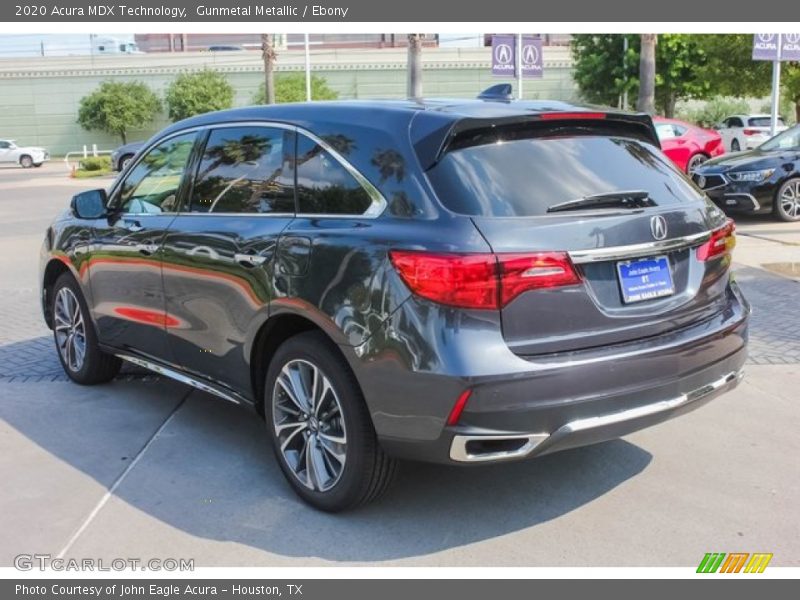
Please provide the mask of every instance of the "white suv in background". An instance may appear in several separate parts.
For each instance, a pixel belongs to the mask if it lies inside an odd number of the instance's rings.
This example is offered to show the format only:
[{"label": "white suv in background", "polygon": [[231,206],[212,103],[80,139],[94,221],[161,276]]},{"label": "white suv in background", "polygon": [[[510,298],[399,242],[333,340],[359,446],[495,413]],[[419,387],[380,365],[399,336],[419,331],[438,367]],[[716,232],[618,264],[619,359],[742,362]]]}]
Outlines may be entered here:
[{"label": "white suv in background", "polygon": [[21,147],[16,144],[14,140],[0,139],[0,163],[14,163],[18,164],[24,168],[35,167],[39,167],[44,162],[50,159],[48,151],[43,148],[37,147]]},{"label": "white suv in background", "polygon": [[[771,116],[767,114],[754,114],[746,115],[741,114],[731,116],[725,119],[716,127],[722,138],[726,151],[736,152],[742,150],[751,149],[760,145],[771,137]],[[778,117],[776,133],[784,131],[787,127],[782,118]]]}]

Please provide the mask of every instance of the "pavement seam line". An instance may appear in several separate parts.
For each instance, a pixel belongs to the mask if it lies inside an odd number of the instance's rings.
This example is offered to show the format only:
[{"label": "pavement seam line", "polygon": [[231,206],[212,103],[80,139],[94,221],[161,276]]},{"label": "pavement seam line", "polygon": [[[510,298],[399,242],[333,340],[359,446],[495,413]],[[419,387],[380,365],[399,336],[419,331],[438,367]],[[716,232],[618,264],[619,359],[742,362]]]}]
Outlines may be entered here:
[{"label": "pavement seam line", "polygon": [[111,498],[127,476],[133,469],[159,435],[166,427],[177,413],[180,408],[185,402],[193,390],[190,389],[175,406],[166,418],[139,450],[134,458],[117,478],[95,506],[80,526],[69,539],[63,549],[58,553],[57,558],[62,559],[92,522]]}]

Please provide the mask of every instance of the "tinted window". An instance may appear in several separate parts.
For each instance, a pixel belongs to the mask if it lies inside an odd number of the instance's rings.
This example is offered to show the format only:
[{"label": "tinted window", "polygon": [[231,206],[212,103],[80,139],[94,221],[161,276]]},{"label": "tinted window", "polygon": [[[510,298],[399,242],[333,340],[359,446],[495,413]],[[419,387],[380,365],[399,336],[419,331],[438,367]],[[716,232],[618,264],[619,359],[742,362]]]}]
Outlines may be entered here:
[{"label": "tinted window", "polygon": [[371,206],[371,199],[362,186],[341,163],[316,143],[303,135],[299,135],[296,160],[297,180],[298,213],[313,214],[362,214]]},{"label": "tinted window", "polygon": [[212,130],[207,141],[192,193],[191,211],[196,212],[237,213],[294,213],[294,196],[292,176],[290,170],[294,147],[294,133],[282,129],[246,126]]},{"label": "tinted window", "polygon": [[0,141],[0,149],[6,149],[10,148],[10,142]]},{"label": "tinted window", "polygon": [[736,117],[732,117],[727,120],[727,126],[731,128],[739,127],[743,127],[743,124],[741,119]]},{"label": "tinted window", "polygon": [[177,210],[177,196],[182,177],[185,171],[196,134],[192,133],[174,137],[155,146],[140,160],[126,178],[119,189],[117,205],[126,213],[150,213],[173,212]]},{"label": "tinted window", "polygon": [[627,138],[595,136],[588,135],[504,141],[459,149],[446,154],[442,160],[428,172],[438,196],[447,208],[461,214],[491,216],[532,216],[545,214],[549,206],[590,195],[625,190],[646,190],[657,205],[666,206],[697,199],[699,194],[659,151],[649,144]]},{"label": "tinted window", "polygon": [[[754,117],[748,119],[749,126],[754,127],[771,127],[771,123],[772,121],[770,117]],[[778,117],[778,125],[783,127],[784,123],[782,118]]]}]

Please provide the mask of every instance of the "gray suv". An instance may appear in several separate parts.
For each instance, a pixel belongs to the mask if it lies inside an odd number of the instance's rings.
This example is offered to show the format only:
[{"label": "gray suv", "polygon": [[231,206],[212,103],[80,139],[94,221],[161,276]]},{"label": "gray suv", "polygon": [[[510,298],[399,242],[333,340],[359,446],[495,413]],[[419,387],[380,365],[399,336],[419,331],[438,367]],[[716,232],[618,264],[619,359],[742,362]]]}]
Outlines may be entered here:
[{"label": "gray suv", "polygon": [[170,126],[145,144],[110,190],[82,192],[47,230],[41,256],[42,306],[65,372],[79,384],[96,384],[112,379],[125,360],[254,410],[262,416],[278,462],[293,490],[313,506],[330,511],[351,508],[378,497],[392,481],[398,458],[466,465],[523,459],[617,437],[694,409],[739,383],[746,355],[748,306],[730,275],[733,225],[661,152],[651,119],[645,115],[587,109],[558,102],[451,101],[341,102],[252,107],[202,115]]}]

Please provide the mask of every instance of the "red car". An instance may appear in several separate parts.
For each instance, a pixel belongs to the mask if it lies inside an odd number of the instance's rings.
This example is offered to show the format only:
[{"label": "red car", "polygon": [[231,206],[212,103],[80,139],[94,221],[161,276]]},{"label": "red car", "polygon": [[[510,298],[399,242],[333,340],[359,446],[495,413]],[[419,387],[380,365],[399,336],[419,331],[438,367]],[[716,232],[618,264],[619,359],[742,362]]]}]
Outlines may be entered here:
[{"label": "red car", "polygon": [[704,129],[678,120],[655,117],[654,122],[663,152],[684,172],[689,173],[710,158],[722,155],[725,151],[721,136],[716,131]]}]

